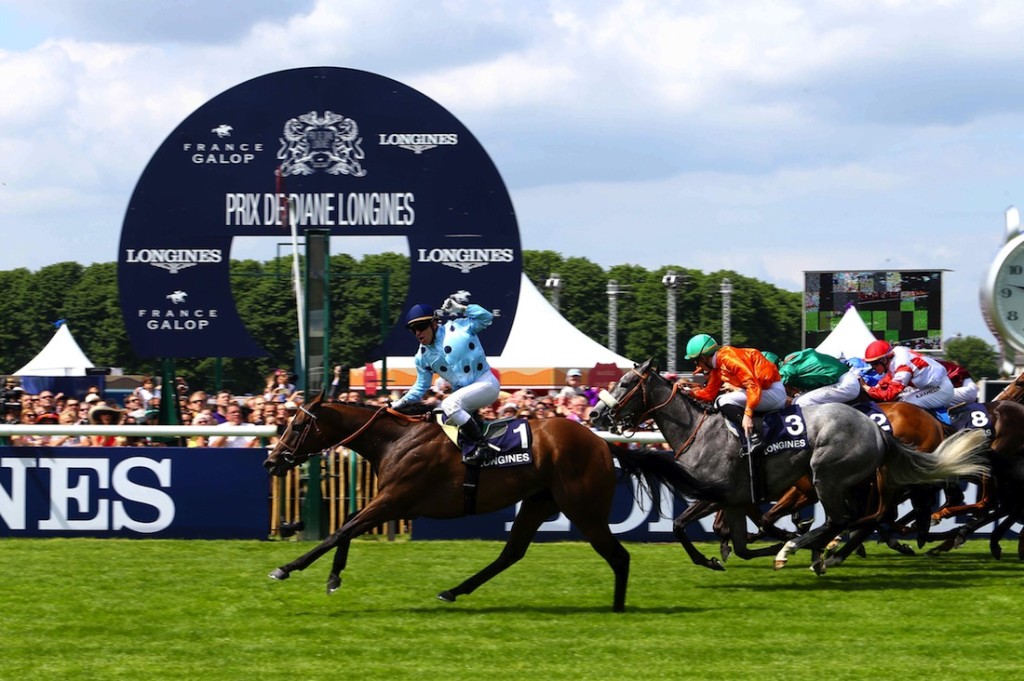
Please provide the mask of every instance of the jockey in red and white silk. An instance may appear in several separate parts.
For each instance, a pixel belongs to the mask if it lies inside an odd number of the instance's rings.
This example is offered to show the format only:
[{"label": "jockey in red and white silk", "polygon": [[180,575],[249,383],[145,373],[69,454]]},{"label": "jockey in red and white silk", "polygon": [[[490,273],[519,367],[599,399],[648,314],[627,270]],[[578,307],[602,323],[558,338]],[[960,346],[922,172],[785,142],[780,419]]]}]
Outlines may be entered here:
[{"label": "jockey in red and white silk", "polygon": [[868,396],[877,401],[905,401],[929,410],[946,409],[953,398],[953,388],[945,368],[935,359],[918,353],[904,346],[893,347],[884,341],[877,341],[869,345],[865,353],[865,360],[878,370],[882,368],[885,374],[876,386],[867,389]]}]

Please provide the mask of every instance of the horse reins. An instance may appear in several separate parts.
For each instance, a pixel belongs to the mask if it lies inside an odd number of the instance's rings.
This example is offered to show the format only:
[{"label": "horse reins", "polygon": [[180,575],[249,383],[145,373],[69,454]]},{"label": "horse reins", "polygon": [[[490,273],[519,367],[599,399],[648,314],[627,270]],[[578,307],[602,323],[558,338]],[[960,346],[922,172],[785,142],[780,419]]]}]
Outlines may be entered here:
[{"label": "horse reins", "polygon": [[[410,416],[397,411],[387,406],[382,406],[374,412],[368,420],[354,432],[336,444],[327,446],[346,446],[361,434],[383,413],[388,413],[407,421],[425,421],[427,416]],[[303,405],[299,405],[299,410],[308,416],[309,420],[304,425],[296,440],[295,451],[306,438],[310,429],[314,427],[322,439],[327,440],[317,422],[317,416]],[[284,457],[286,461],[294,461],[294,451],[286,453]]]},{"label": "horse reins", "polygon": [[415,416],[404,414],[388,406],[382,406],[361,426],[357,430],[337,444],[337,446],[345,446],[360,435],[364,431],[383,413],[388,413],[392,415],[408,422],[424,422],[428,420],[429,414]]},{"label": "horse reins", "polygon": [[[619,401],[615,408],[615,416],[623,406],[632,400],[637,390],[641,390],[642,400],[645,406],[648,402],[646,388],[646,383],[650,373],[640,373],[633,368],[629,371],[640,378],[639,382]],[[691,446],[708,415],[708,410],[702,410],[702,414],[696,425],[686,440],[674,451],[674,458],[677,459]],[[663,408],[674,399],[679,389],[678,383],[673,382],[670,394],[662,403],[649,408],[640,415],[636,420],[634,427],[646,420],[649,416]]]}]

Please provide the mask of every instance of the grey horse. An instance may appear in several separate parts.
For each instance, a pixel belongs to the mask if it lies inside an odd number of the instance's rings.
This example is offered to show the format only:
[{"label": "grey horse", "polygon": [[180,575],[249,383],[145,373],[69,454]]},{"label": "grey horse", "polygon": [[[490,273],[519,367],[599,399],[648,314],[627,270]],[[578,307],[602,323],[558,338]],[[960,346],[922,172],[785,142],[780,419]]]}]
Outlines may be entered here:
[{"label": "grey horse", "polygon": [[[867,416],[848,405],[835,403],[807,407],[788,424],[804,443],[769,454],[765,463],[766,486],[773,499],[788,489],[801,477],[809,474],[824,512],[824,522],[806,533],[776,546],[754,550],[749,547],[745,531],[732,531],[736,554],[745,559],[776,553],[775,568],[784,567],[789,553],[803,547],[812,550],[812,567],[819,576],[826,570],[821,551],[835,537],[861,517],[865,505],[856,503],[854,488],[878,477],[884,503],[907,485],[938,482],[948,478],[976,476],[987,471],[984,455],[987,449],[984,433],[965,431],[945,440],[935,452],[925,453],[909,448],[881,429]],[[626,373],[610,392],[605,391],[591,414],[591,423],[630,429],[652,418],[676,455],[675,464],[716,494],[697,501],[720,505],[730,528],[744,528],[750,503],[750,477],[747,463],[741,456],[740,441],[725,417],[706,404],[696,401],[660,375],[651,359]],[[683,531],[691,517],[685,513],[674,521],[673,533],[691,556],[700,555]],[[693,561],[713,569],[725,569],[717,560]]]}]

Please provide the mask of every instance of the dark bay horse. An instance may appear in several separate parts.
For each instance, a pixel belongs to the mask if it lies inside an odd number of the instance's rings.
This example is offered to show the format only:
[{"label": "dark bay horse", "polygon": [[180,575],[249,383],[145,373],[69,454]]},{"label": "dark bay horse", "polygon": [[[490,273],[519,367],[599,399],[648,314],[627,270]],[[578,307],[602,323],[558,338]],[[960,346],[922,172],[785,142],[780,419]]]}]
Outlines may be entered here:
[{"label": "dark bay horse", "polygon": [[[971,533],[991,522],[1000,521],[990,541],[993,556],[1000,558],[999,539],[1009,527],[1021,517],[1024,503],[1024,405],[1017,401],[1013,389],[1019,386],[1019,376],[995,401],[984,403],[984,411],[971,411],[968,421],[982,428],[989,435],[991,472],[980,482],[978,499],[974,503],[941,507],[933,516],[936,521],[959,514],[970,514],[974,516],[959,527],[936,536],[944,542],[928,552],[934,554],[959,548]],[[1018,557],[1024,560],[1024,544],[1018,544]]]},{"label": "dark bay horse", "polygon": [[[298,412],[263,465],[273,475],[280,475],[317,453],[338,444],[348,447],[370,462],[378,479],[378,494],[328,538],[301,557],[270,572],[270,578],[286,580],[293,571],[304,569],[334,547],[336,551],[326,587],[329,594],[339,589],[352,539],[387,521],[423,517],[443,519],[467,515],[463,484],[468,474],[459,449],[427,414],[411,415],[389,409],[323,402],[323,393]],[[562,418],[531,420],[533,462],[505,468],[483,466],[479,474],[476,513],[488,513],[522,502],[506,544],[496,560],[460,584],[437,595],[441,600],[453,601],[475,589],[522,558],[541,523],[561,510],[612,568],[614,575],[613,611],[624,611],[630,556],[608,527],[616,479],[613,456],[624,471],[649,486],[657,481],[698,494],[712,493],[705,485],[688,480],[665,453],[636,451],[613,447],[578,422]]]},{"label": "dark bay horse", "polygon": [[[818,575],[825,571],[820,553],[827,543],[860,516],[853,504],[853,488],[872,478],[884,464],[884,487],[901,490],[905,485],[942,481],[950,477],[977,475],[987,470],[979,455],[985,448],[984,434],[964,433],[945,440],[933,454],[916,452],[876,426],[871,419],[847,404],[827,404],[804,408],[801,421],[788,424],[804,438],[803,446],[772,453],[765,461],[765,480],[770,495],[778,495],[808,475],[826,516],[823,524],[785,543],[776,557],[776,568],[784,565],[790,552],[805,547],[812,550],[812,566]],[[676,454],[677,465],[696,481],[724,492],[704,500],[720,503],[729,527],[744,528],[750,488],[748,465],[740,456],[740,446],[725,417],[679,391],[678,386],[661,377],[651,359],[627,373],[592,412],[592,422],[618,424],[631,429],[651,417]],[[771,554],[776,548],[749,550],[745,532],[736,532],[733,537],[737,555],[744,559]],[[674,534],[688,552],[695,551],[677,518],[673,525]]]}]

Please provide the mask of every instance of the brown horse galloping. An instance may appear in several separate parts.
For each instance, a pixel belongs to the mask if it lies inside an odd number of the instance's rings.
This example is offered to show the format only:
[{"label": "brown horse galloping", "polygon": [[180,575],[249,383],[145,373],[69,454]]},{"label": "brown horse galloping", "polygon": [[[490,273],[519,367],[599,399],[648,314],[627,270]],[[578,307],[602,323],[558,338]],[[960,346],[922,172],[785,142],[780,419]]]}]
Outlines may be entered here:
[{"label": "brown horse galloping", "polygon": [[[428,414],[409,415],[387,408],[376,409],[323,401],[323,393],[298,412],[263,465],[273,475],[280,475],[317,453],[340,443],[371,462],[378,479],[378,494],[328,538],[306,554],[270,573],[271,579],[286,580],[294,570],[303,570],[332,548],[337,548],[327,583],[328,594],[338,589],[352,539],[387,521],[423,517],[443,519],[466,515],[463,484],[468,474],[459,450]],[[483,466],[478,479],[477,513],[493,512],[523,501],[499,558],[454,588],[440,592],[437,598],[449,602],[469,593],[522,558],[541,523],[559,511],[563,512],[611,567],[615,577],[613,611],[624,611],[630,556],[608,527],[616,480],[613,456],[626,473],[649,484],[660,482],[704,496],[712,492],[681,473],[671,460],[671,453],[614,448],[580,423],[560,418],[531,420],[533,462],[527,465],[504,468]]]}]

